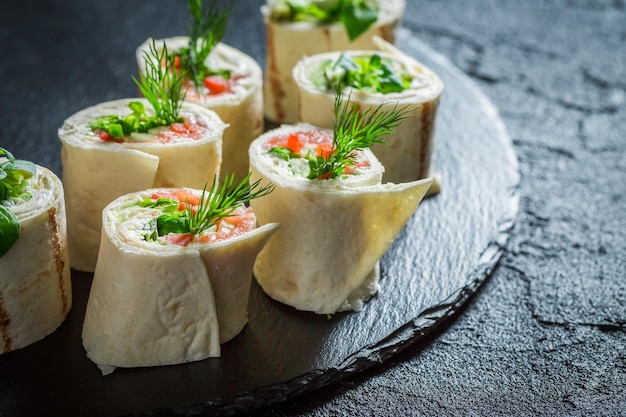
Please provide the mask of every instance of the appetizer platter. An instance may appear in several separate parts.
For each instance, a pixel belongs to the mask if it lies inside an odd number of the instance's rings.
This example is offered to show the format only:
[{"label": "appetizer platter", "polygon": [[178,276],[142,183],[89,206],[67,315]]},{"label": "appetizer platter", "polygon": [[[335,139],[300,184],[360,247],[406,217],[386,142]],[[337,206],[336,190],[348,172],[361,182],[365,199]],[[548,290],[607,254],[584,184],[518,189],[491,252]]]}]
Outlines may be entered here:
[{"label": "appetizer platter", "polygon": [[105,377],[87,356],[80,340],[93,274],[72,270],[73,306],[65,322],[52,334],[43,340],[0,357],[0,413],[10,415],[31,415],[40,412],[61,415],[89,414],[95,416],[172,414],[189,415],[200,412],[210,412],[217,415],[248,411],[310,392],[365,370],[396,355],[446,325],[472,297],[497,263],[517,212],[519,174],[512,146],[495,109],[474,84],[445,58],[418,40],[408,31],[400,30],[397,45],[407,54],[435,70],[447,86],[439,111],[439,122],[432,166],[442,179],[442,192],[422,202],[417,214],[409,220],[380,262],[380,292],[371,298],[361,312],[340,312],[330,315],[300,311],[271,299],[254,280],[250,288],[247,324],[236,337],[221,346],[221,356],[178,365],[123,369]]},{"label": "appetizer platter", "polygon": [[0,415],[217,415],[244,412],[309,393],[366,370],[420,344],[433,332],[441,331],[460,312],[497,264],[517,212],[519,174],[513,148],[495,109],[470,80],[442,56],[399,27],[405,0],[326,3],[303,8],[287,0],[268,0],[258,17],[267,31],[265,74],[261,72],[259,53],[252,57],[221,42],[230,9],[219,9],[216,1],[188,0],[192,21],[187,37],[150,37],[136,48],[139,97],[105,100],[66,116],[58,131],[62,180],[43,167],[16,158],[6,149],[0,147],[0,342]]}]

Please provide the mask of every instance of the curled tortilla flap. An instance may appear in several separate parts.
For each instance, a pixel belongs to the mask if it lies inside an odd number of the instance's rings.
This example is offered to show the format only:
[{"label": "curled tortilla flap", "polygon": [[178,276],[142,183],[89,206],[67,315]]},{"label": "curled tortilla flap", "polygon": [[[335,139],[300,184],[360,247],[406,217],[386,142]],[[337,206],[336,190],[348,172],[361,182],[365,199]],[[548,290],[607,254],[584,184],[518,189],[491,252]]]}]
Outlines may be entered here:
[{"label": "curled tortilla flap", "polygon": [[[153,209],[138,207],[136,203],[165,189],[152,189],[141,192],[128,194],[113,201],[103,211],[103,231],[99,254],[83,326],[83,344],[89,358],[97,364],[106,375],[116,367],[132,367],[176,364],[220,356],[220,343],[229,340],[241,331],[247,321],[247,306],[254,259],[271,234],[278,228],[278,224],[270,224],[217,243],[191,243],[186,246],[148,242],[142,238],[143,228],[154,216]],[[200,190],[184,189],[200,195]]]},{"label": "curled tortilla flap", "polygon": [[[209,68],[229,69],[239,79],[233,87],[233,93],[202,96],[188,92],[186,99],[216,112],[221,119],[230,127],[224,132],[222,150],[222,161],[221,172],[226,174],[235,173],[236,178],[243,178],[248,172],[248,159],[246,151],[251,141],[262,133],[264,125],[263,110],[262,70],[256,61],[248,55],[234,48],[219,42],[213,49],[207,60]],[[164,42],[167,46],[169,52],[176,52],[189,44],[189,38],[184,36],[155,40],[157,48],[161,48]],[[145,55],[153,39],[149,39],[137,48],[136,55],[139,70],[145,74]]]},{"label": "curled tortilla flap", "polygon": [[[358,103],[363,112],[381,106],[384,111],[392,110],[396,105],[400,108],[408,106],[414,110],[392,133],[384,137],[385,144],[377,144],[371,149],[386,169],[383,181],[398,183],[412,181],[430,176],[430,167],[433,148],[436,114],[444,84],[435,73],[415,60],[399,52],[394,47],[394,51],[355,50],[343,52],[352,57],[368,57],[375,53],[386,59],[396,61],[414,80],[411,88],[399,93],[381,93],[361,91],[350,88],[351,101]],[[339,57],[341,52],[333,52],[302,58],[294,68],[293,75],[298,91],[299,120],[319,126],[328,128],[332,127],[334,118],[333,107],[335,91],[323,89],[314,84],[315,72],[319,72],[323,63],[330,60],[334,61]],[[376,37],[378,43],[385,42]]]},{"label": "curled tortilla flap", "polygon": [[201,139],[167,143],[141,142],[127,142],[123,143],[105,142],[94,136],[89,127],[89,122],[96,117],[114,114],[125,115],[131,112],[127,105],[131,101],[142,101],[149,112],[151,108],[146,99],[123,99],[104,103],[83,110],[68,118],[58,132],[62,145],[61,159],[63,168],[63,176],[68,212],[68,234],[72,268],[92,272],[95,267],[100,239],[102,209],[112,200],[127,193],[154,187],[188,186],[199,189],[213,180],[213,176],[219,174],[221,162],[221,138],[226,126],[214,112],[191,103],[183,103],[181,115],[190,114],[203,121],[209,128]]},{"label": "curled tortilla flap", "polygon": [[309,180],[286,174],[286,170],[277,169],[270,158],[264,155],[262,144],[267,138],[267,134],[254,141],[250,149],[251,181],[259,180],[273,182],[276,187],[270,195],[251,201],[259,223],[280,222],[281,227],[260,253],[254,267],[254,275],[265,292],[273,298],[298,309],[323,313],[331,313],[360,305],[353,295],[362,292],[364,286],[370,286],[375,293],[377,275],[367,278],[415,210],[430,186],[431,179],[399,184],[353,184],[343,179],[325,180]]},{"label": "curled tortilla flap", "polygon": [[270,19],[270,9],[266,6],[262,8],[266,27],[266,66],[264,88],[265,114],[268,119],[280,123],[294,123],[298,121],[297,96],[295,83],[292,76],[292,70],[294,66],[303,56],[326,52],[353,49],[375,49],[371,38],[376,35],[391,42],[395,42],[395,32],[400,23],[406,4],[405,0],[382,0],[378,2],[380,8],[378,21],[351,43],[345,29],[341,23],[337,23],[325,25],[311,22],[281,22]]},{"label": "curled tortilla flap", "polygon": [[225,241],[205,246],[200,250],[203,261],[206,265],[215,297],[216,309],[219,325],[220,343],[225,343],[240,333],[247,322],[247,309],[253,266],[257,255],[274,232],[280,227],[278,223],[271,223],[260,227],[244,235],[229,239]]},{"label": "curled tortilla flap", "polygon": [[68,254],[66,219],[64,196],[61,181],[50,171],[45,168],[37,166],[37,176],[31,180],[31,200],[10,208],[21,224],[20,236],[14,245],[4,256],[0,257],[0,354],[21,348],[40,340],[57,329],[67,316],[72,304],[70,269]]}]

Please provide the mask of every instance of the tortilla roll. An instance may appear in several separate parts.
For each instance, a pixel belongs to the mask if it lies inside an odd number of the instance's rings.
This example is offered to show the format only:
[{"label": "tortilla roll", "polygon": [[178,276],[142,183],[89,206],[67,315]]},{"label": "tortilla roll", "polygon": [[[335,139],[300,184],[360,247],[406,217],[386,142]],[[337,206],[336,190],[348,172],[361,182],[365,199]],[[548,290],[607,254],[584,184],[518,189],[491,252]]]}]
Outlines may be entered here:
[{"label": "tortilla roll", "polygon": [[[87,306],[82,336],[83,344],[89,358],[98,365],[105,375],[117,367],[138,367],[177,364],[220,356],[220,345],[236,336],[247,323],[247,310],[253,263],[258,252],[279,226],[275,223],[256,228],[256,219],[252,217],[255,226],[221,240],[204,243],[195,239],[184,246],[170,239],[171,234],[157,242],[145,240],[145,226],[163,212],[150,208],[137,206],[138,202],[160,193],[169,193],[171,189],[154,189],[122,196],[110,203],[102,213],[103,229],[98,259]],[[199,197],[199,190],[183,189]]]},{"label": "tortilla roll", "polygon": [[363,33],[351,42],[342,23],[322,24],[315,22],[290,22],[276,21],[271,18],[271,11],[269,6],[262,7],[266,29],[266,65],[264,87],[264,105],[265,115],[268,119],[278,123],[294,123],[298,121],[298,103],[296,89],[296,85],[292,76],[292,70],[296,63],[304,56],[327,52],[354,49],[372,49],[376,48],[371,38],[376,35],[390,42],[395,42],[397,29],[400,25],[406,4],[405,0],[381,0],[376,2],[379,8],[378,20]]},{"label": "tortilla roll", "polygon": [[259,284],[270,297],[298,309],[323,314],[329,314],[346,310],[361,310],[365,301],[378,292],[378,262],[411,216],[427,191],[432,180],[428,179],[401,184],[380,184],[383,168],[369,150],[360,151],[362,159],[369,164],[362,173],[326,180],[311,180],[293,173],[268,153],[273,138],[294,133],[320,129],[305,123],[292,126],[282,126],[259,137],[250,147],[251,181],[261,180],[272,182],[276,186],[271,194],[252,201],[251,204],[261,224],[280,221],[281,227],[260,253],[254,267],[254,274]]},{"label": "tortilla roll", "polygon": [[[207,64],[210,68],[231,70],[231,91],[217,94],[210,94],[208,88],[203,89],[202,94],[198,94],[190,82],[186,81],[186,100],[196,103],[216,112],[219,117],[230,127],[224,132],[222,150],[222,161],[221,172],[227,174],[234,173],[237,178],[243,178],[248,172],[248,161],[247,150],[251,142],[262,133],[264,128],[263,109],[262,70],[256,61],[248,55],[234,48],[222,43],[218,43],[211,52],[207,60]],[[159,40],[155,41],[158,49],[165,43],[170,53],[175,54],[189,43],[189,38],[184,36]],[[145,73],[146,66],[145,58],[153,39],[148,39],[135,51],[140,72]]]},{"label": "tortilla roll", "polygon": [[[431,162],[434,145],[436,115],[444,85],[440,78],[432,71],[412,58],[396,51],[353,50],[344,52],[348,57],[369,59],[373,54],[377,54],[384,60],[388,60],[412,78],[411,87],[401,92],[388,93],[370,92],[347,87],[350,93],[351,102],[357,102],[362,112],[382,106],[383,110],[389,111],[395,107],[412,109],[410,115],[391,133],[384,138],[385,144],[374,145],[371,149],[385,168],[384,181],[396,183],[409,182],[431,176]],[[299,118],[304,122],[327,128],[332,128],[334,117],[333,106],[335,90],[319,86],[315,80],[320,77],[321,67],[328,61],[335,62],[342,52],[332,52],[303,58],[294,68],[293,74],[298,90],[298,100]]]},{"label": "tortilla roll", "polygon": [[37,175],[29,179],[29,190],[32,195],[31,199],[9,208],[17,218],[21,226],[21,233],[15,244],[0,259],[0,354],[22,348],[42,339],[57,329],[65,319],[72,305],[71,279],[68,252],[66,218],[63,188],[60,179],[46,168],[37,166]]},{"label": "tortilla roll", "polygon": [[90,121],[100,116],[114,114],[125,115],[130,113],[129,102],[139,101],[145,104],[147,114],[151,114],[151,107],[145,99],[123,99],[103,103],[82,110],[68,118],[58,132],[62,144],[61,157],[68,215],[68,234],[72,268],[93,273],[95,267],[100,239],[102,209],[111,201],[124,194],[155,187],[169,187],[186,186],[200,189],[220,173],[222,136],[226,126],[216,113],[193,103],[183,103],[181,115],[201,127],[199,137],[188,137],[176,134],[167,127],[159,128],[152,134],[132,134],[130,138],[122,143],[101,140],[89,127]]}]

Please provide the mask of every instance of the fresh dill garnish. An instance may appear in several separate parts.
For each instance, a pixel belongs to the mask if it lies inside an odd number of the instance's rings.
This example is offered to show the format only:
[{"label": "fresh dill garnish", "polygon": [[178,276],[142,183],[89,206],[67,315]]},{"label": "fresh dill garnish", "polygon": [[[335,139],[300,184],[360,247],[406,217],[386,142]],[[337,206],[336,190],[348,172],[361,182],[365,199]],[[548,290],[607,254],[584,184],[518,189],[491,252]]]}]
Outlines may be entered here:
[{"label": "fresh dill garnish", "polygon": [[[95,118],[89,124],[90,128],[101,137],[124,140],[129,135],[134,132],[144,133],[155,127],[168,126],[173,123],[182,122],[183,118],[178,115],[185,97],[185,93],[182,89],[184,74],[179,71],[173,71],[174,65],[174,56],[170,55],[165,44],[159,53],[153,37],[148,52],[144,52],[146,71],[140,74],[140,79],[132,78],[152,107],[155,113],[152,117],[147,115],[144,104],[139,101],[131,101],[128,106],[132,112],[124,117],[117,115],[106,115]],[[101,133],[106,131],[106,136]]]},{"label": "fresh dill garnish", "polygon": [[182,233],[199,234],[215,225],[222,219],[231,215],[238,208],[254,199],[264,196],[273,191],[275,185],[271,184],[260,187],[260,180],[250,184],[250,173],[238,184],[234,179],[234,173],[226,177],[221,185],[217,184],[215,176],[210,190],[205,186],[198,200],[196,205],[187,200],[178,202],[167,198],[145,199],[137,204],[141,207],[154,208],[163,212],[156,218],[156,222],[152,221],[147,227],[148,233],[143,237],[149,241],[155,241],[158,236],[163,236],[169,233]]},{"label": "fresh dill garnish", "polygon": [[139,81],[133,76],[134,83],[135,82],[144,96],[152,106],[158,119],[166,125],[181,121],[179,113],[186,94],[182,91],[183,79],[183,74],[174,70],[174,56],[168,53],[167,46],[164,42],[161,52],[156,48],[154,37],[149,47],[149,52],[144,52],[144,58],[146,66],[146,71],[141,73]]},{"label": "fresh dill garnish", "polygon": [[182,48],[178,51],[180,58],[180,67],[187,71],[187,75],[198,92],[203,87],[205,78],[214,75],[219,75],[226,79],[230,79],[230,71],[212,69],[207,66],[206,61],[210,53],[223,37],[225,33],[232,8],[232,2],[226,6],[219,4],[217,0],[212,0],[205,5],[203,0],[188,0],[188,6],[192,19],[188,33],[189,41],[188,47]]},{"label": "fresh dill garnish", "polygon": [[273,184],[266,185],[257,190],[260,184],[260,179],[252,184],[249,183],[251,173],[248,173],[246,177],[238,184],[234,182],[234,173],[226,177],[221,186],[217,185],[215,177],[214,177],[211,189],[207,198],[205,198],[206,186],[204,188],[198,206],[194,212],[191,207],[187,206],[187,215],[189,219],[189,225],[190,233],[197,234],[215,225],[220,219],[230,216],[234,210],[243,204],[271,193],[275,187]]},{"label": "fresh dill garnish", "polygon": [[381,137],[394,132],[396,127],[414,111],[410,106],[399,108],[397,102],[391,110],[387,111],[382,110],[384,103],[375,108],[362,112],[357,102],[350,104],[351,93],[347,96],[346,100],[342,100],[342,85],[337,85],[334,105],[333,140],[333,145],[328,157],[322,156],[309,157],[309,179],[324,179],[335,178],[343,175],[346,167],[356,165],[356,151],[363,150],[379,143],[385,143]]}]

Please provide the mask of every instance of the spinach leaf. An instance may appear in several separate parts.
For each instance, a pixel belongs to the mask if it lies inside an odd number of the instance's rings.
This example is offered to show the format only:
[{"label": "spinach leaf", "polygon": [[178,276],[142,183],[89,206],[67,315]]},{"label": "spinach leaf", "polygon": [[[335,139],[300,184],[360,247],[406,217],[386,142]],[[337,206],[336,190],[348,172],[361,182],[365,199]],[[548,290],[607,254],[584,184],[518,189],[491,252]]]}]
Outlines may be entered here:
[{"label": "spinach leaf", "polygon": [[368,29],[377,19],[377,10],[368,8],[364,1],[347,1],[341,9],[340,18],[348,34],[350,41],[354,40]]},{"label": "spinach leaf", "polygon": [[21,228],[19,221],[13,213],[6,207],[0,204],[0,257],[1,257],[8,252],[18,239],[20,234]]},{"label": "spinach leaf", "polygon": [[163,236],[169,233],[189,233],[190,231],[189,218],[185,215],[181,216],[176,214],[161,214],[157,219],[157,228],[158,236]]},{"label": "spinach leaf", "polygon": [[0,257],[4,255],[15,243],[19,237],[21,229],[19,221],[10,209],[1,204],[7,200],[28,200],[32,197],[30,193],[26,191],[26,180],[32,177],[36,176],[36,166],[32,162],[16,159],[10,152],[5,149],[0,147],[0,157],[4,156],[5,160],[0,163]]}]

